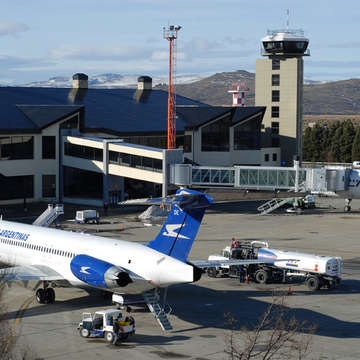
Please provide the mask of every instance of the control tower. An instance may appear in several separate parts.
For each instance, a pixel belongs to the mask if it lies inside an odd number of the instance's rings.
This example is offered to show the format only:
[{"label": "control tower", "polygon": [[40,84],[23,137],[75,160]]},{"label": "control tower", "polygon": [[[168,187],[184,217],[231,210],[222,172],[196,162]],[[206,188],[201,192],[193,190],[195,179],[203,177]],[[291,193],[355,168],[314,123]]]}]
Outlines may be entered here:
[{"label": "control tower", "polygon": [[295,154],[301,161],[302,151],[302,116],[303,82],[303,57],[311,55],[308,49],[309,39],[305,38],[302,30],[287,30],[269,30],[267,36],[262,39],[262,53],[263,59],[257,59],[256,63],[255,100],[255,106],[266,106],[267,108],[263,121],[262,147],[281,147],[281,160],[286,162],[286,164],[292,166]]}]

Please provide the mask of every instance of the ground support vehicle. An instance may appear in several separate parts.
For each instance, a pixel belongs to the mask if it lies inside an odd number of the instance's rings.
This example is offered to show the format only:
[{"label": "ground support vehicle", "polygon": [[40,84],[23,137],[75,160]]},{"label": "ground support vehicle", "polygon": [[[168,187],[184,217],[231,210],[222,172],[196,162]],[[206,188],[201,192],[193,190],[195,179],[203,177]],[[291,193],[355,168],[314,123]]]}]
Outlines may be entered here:
[{"label": "ground support vehicle", "polygon": [[83,320],[78,324],[79,335],[85,338],[94,337],[103,337],[107,342],[115,344],[120,340],[126,340],[129,335],[135,334],[135,321],[130,315],[124,318],[122,310],[117,309],[110,309],[106,310],[102,310],[98,311],[93,314],[89,313],[83,313]]},{"label": "ground support vehicle", "polygon": [[[340,257],[331,257],[269,248],[268,242],[261,242],[233,241],[232,245],[224,248],[221,255],[210,255],[208,260],[246,259],[273,260],[273,263],[261,264],[254,264],[238,266],[228,266],[212,267],[207,269],[207,273],[210,277],[225,276],[239,278],[240,282],[244,282],[248,280],[263,284],[280,282],[285,283],[291,283],[304,281],[310,290],[317,290],[321,288],[335,288],[340,284],[342,273],[342,261]],[[286,259],[290,261],[281,261]]]},{"label": "ground support vehicle", "polygon": [[98,224],[100,219],[99,212],[95,210],[79,210],[81,211],[76,211],[76,215],[75,220],[77,223],[94,223]]}]

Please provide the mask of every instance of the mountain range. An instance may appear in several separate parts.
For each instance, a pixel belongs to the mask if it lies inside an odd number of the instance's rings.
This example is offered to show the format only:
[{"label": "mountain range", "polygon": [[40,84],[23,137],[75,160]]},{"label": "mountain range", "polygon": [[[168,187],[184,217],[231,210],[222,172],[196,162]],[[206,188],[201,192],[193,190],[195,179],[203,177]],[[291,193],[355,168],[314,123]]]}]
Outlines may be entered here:
[{"label": "mountain range", "polygon": [[[203,102],[212,105],[232,105],[232,95],[227,92],[237,83],[242,83],[249,89],[246,95],[246,105],[254,105],[255,101],[255,74],[244,70],[238,70],[233,72],[224,72],[205,77],[197,74],[185,75],[178,75],[176,88],[177,94]],[[303,111],[304,115],[321,115],[325,114],[342,115],[358,115],[360,112],[360,79],[352,79],[337,81],[320,82],[305,78],[304,83]],[[127,75],[113,74],[109,73],[89,77],[89,87],[100,88],[136,88],[138,75]],[[23,86],[50,87],[72,87],[72,77],[53,77],[46,81],[32,82]],[[153,76],[153,88],[167,90],[167,76]]]}]

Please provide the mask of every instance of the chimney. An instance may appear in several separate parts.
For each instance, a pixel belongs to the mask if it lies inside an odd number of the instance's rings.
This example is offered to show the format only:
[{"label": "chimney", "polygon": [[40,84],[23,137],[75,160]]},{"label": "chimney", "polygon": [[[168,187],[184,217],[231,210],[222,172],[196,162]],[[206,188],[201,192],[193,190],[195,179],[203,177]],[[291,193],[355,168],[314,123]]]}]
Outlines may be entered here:
[{"label": "chimney", "polygon": [[82,73],[77,73],[73,75],[73,86],[70,91],[68,95],[68,102],[72,104],[80,104],[82,103],[88,89],[88,77],[86,74]]},{"label": "chimney", "polygon": [[138,84],[137,89],[134,94],[133,99],[137,102],[147,102],[147,100],[152,90],[152,78],[148,76],[142,76],[138,77]]},{"label": "chimney", "polygon": [[86,74],[82,73],[77,73],[73,75],[73,88],[86,89],[88,88],[88,77]]},{"label": "chimney", "polygon": [[148,76],[141,76],[137,78],[138,82],[138,86],[137,89],[140,90],[151,90],[152,88],[152,78]]}]

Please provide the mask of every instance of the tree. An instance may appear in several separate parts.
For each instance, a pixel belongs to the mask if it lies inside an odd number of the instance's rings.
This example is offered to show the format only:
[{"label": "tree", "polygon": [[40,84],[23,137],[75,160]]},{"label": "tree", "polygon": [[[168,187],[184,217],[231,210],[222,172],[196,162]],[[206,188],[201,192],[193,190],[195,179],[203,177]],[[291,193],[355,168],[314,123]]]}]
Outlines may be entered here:
[{"label": "tree", "polygon": [[321,154],[322,156],[323,151],[322,146],[323,142],[322,137],[323,133],[323,129],[321,125],[315,124],[316,125],[312,128],[311,137],[311,144],[312,150],[311,161],[315,162],[318,161],[322,161]]},{"label": "tree", "polygon": [[332,139],[331,150],[331,156],[334,162],[341,162],[341,148],[340,139],[342,135],[343,130],[342,126],[338,127]]},{"label": "tree", "polygon": [[355,134],[354,127],[351,121],[352,120],[346,120],[343,124],[343,130],[342,134],[340,138],[340,153],[341,161],[343,162],[347,162],[347,163],[351,162],[352,152],[352,148]]},{"label": "tree", "polygon": [[312,148],[311,137],[312,129],[311,127],[307,127],[303,136],[302,156],[302,160],[305,161],[311,161]]},{"label": "tree", "polygon": [[238,360],[261,359],[265,360],[278,359],[304,359],[310,354],[313,337],[317,327],[314,325],[309,325],[304,321],[299,321],[293,316],[291,316],[290,310],[285,304],[285,296],[277,297],[273,297],[272,303],[268,307],[254,328],[250,329],[245,327],[239,330],[234,330],[234,326],[235,320],[228,314],[228,324],[232,327],[229,335],[227,339],[225,351],[231,360]]},{"label": "tree", "polygon": [[360,126],[357,126],[352,147],[352,161],[360,161]]}]

